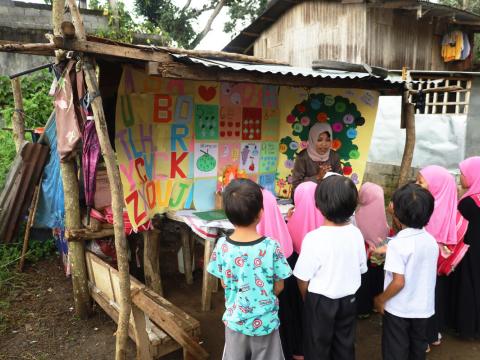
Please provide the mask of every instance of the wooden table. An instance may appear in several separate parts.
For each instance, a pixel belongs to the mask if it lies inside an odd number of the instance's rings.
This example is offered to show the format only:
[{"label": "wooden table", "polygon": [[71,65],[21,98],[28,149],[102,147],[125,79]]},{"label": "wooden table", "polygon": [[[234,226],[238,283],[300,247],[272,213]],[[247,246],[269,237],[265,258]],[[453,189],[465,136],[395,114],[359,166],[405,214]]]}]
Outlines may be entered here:
[{"label": "wooden table", "polygon": [[[209,311],[211,308],[211,296],[212,292],[216,292],[218,288],[218,279],[207,272],[207,268],[217,239],[227,233],[234,230],[234,226],[227,220],[205,221],[199,218],[194,214],[197,210],[183,210],[179,211],[172,211],[166,213],[167,218],[174,221],[178,224],[178,229],[182,241],[185,276],[187,284],[193,283],[192,268],[192,250],[193,244],[197,241],[204,245],[203,273],[202,292],[201,305],[202,311]],[[279,205],[281,212],[285,217],[292,205]]]}]

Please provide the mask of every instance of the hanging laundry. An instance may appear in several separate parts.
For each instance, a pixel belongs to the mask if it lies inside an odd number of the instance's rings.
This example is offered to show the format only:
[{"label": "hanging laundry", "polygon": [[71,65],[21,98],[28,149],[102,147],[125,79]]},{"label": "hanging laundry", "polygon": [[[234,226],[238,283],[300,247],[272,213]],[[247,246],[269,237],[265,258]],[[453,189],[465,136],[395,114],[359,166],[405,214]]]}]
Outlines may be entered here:
[{"label": "hanging laundry", "polygon": [[86,201],[88,224],[89,220],[90,210],[94,205],[94,197],[96,189],[95,187],[96,183],[96,169],[100,154],[100,145],[95,127],[95,123],[92,116],[87,116],[87,121],[83,133],[83,141],[82,162],[84,185],[85,199]]},{"label": "hanging laundry", "polygon": [[443,36],[442,41],[441,55],[444,61],[444,62],[448,62],[460,60],[465,60],[468,56],[470,52],[471,48],[467,34],[459,30],[455,30],[448,33]]},{"label": "hanging laundry", "polygon": [[81,134],[86,117],[83,107],[81,103],[85,95],[85,88],[83,71],[76,71],[76,60],[70,60],[67,64],[63,72],[61,77],[58,81],[55,93],[55,107],[56,119],[58,152],[60,156],[60,161],[65,161],[71,157],[81,139]]},{"label": "hanging laundry", "polygon": [[464,60],[468,58],[470,54],[471,50],[471,47],[468,35],[467,33],[463,32],[463,48],[461,54],[461,59],[459,60]]}]

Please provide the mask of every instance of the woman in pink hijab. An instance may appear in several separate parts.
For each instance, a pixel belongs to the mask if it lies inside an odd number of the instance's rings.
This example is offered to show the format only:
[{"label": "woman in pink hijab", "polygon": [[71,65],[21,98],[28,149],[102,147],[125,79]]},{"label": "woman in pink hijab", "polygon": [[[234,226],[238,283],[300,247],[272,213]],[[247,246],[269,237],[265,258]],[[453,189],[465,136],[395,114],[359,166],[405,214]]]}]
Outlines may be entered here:
[{"label": "woman in pink hijab", "polygon": [[287,224],[288,229],[293,242],[293,250],[298,254],[300,254],[303,239],[307,233],[323,225],[324,218],[315,205],[315,191],[318,184],[314,182],[308,181],[300,184],[297,188],[294,195],[295,210]]},{"label": "woman in pink hijab", "polygon": [[[439,245],[441,251],[445,251],[445,245],[456,245],[458,241],[457,236],[456,222],[457,208],[457,188],[455,179],[445,168],[435,165],[424,167],[417,175],[417,183],[428,190],[433,196],[435,200],[434,210],[429,222],[425,228],[436,240]],[[441,339],[440,331],[444,329],[446,325],[446,318],[448,314],[449,283],[446,276],[437,276],[437,280],[435,292],[435,313],[429,320],[427,330],[427,339],[429,344],[436,345],[440,345]]]},{"label": "woman in pink hijab", "polygon": [[468,250],[453,274],[452,284],[453,304],[453,315],[452,324],[458,334],[463,338],[478,338],[480,335],[480,156],[468,158],[460,163],[459,166],[461,173],[460,181],[462,186],[466,191],[462,197],[458,204],[458,209],[461,214],[468,222],[468,226],[464,238],[464,242],[470,246]]},{"label": "woman in pink hijab", "polygon": [[[356,225],[360,230],[366,243],[367,255],[370,253],[369,249],[378,245],[388,236],[389,228],[386,217],[384,193],[383,188],[373,183],[367,182],[361,186],[359,193],[359,206],[355,213],[355,221]],[[359,317],[364,318],[369,316],[373,309],[373,298],[383,291],[383,284],[384,280],[383,265],[377,265],[368,260],[368,272],[362,275],[362,279],[361,286],[357,293],[358,301],[357,310]]]},{"label": "woman in pink hijab", "polygon": [[292,240],[285,221],[278,207],[275,196],[269,191],[265,189],[262,189],[263,199],[263,213],[259,223],[257,226],[257,232],[263,236],[267,236],[278,241],[281,249],[286,258],[290,257],[293,251]]}]

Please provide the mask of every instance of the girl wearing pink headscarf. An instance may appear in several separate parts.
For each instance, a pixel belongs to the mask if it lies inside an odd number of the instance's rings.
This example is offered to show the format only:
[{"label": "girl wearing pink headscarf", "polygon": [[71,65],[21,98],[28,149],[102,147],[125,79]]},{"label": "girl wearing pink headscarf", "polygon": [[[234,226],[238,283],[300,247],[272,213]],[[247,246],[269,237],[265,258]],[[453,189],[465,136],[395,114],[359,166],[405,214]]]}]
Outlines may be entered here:
[{"label": "girl wearing pink headscarf", "polygon": [[265,189],[262,189],[263,199],[263,213],[259,223],[257,226],[257,232],[263,236],[267,236],[278,241],[281,249],[286,258],[290,257],[293,251],[292,239],[290,235],[285,221],[278,207],[275,196],[269,191]]},{"label": "girl wearing pink headscarf", "polygon": [[[429,222],[425,228],[436,240],[439,245],[441,251],[443,251],[445,245],[454,245],[458,243],[456,226],[457,204],[457,189],[455,179],[445,168],[435,165],[431,165],[422,169],[417,176],[417,183],[430,191],[435,200],[434,210]],[[446,276],[438,276],[437,279],[435,293],[435,313],[429,320],[427,330],[427,339],[429,344],[436,345],[440,345],[441,337],[440,333],[445,327],[448,310],[449,286],[448,280]]]},{"label": "girl wearing pink headscarf", "polygon": [[467,190],[458,203],[458,210],[468,222],[467,232],[464,237],[464,242],[470,246],[464,257],[453,274],[453,289],[452,294],[454,294],[453,309],[454,315],[451,323],[462,338],[476,338],[480,336],[480,156],[468,158],[459,164],[461,175],[460,179],[462,187]]},{"label": "girl wearing pink headscarf", "polygon": [[293,250],[298,254],[300,254],[302,241],[307,233],[323,225],[324,218],[315,205],[315,192],[317,185],[315,182],[308,181],[300,184],[297,188],[294,195],[295,210],[288,222],[287,226],[293,242]]},{"label": "girl wearing pink headscarf", "polygon": [[292,195],[296,189],[302,182],[309,181],[317,182],[322,179],[326,172],[330,171],[342,174],[340,158],[336,152],[331,149],[331,143],[333,139],[331,125],[325,122],[323,123],[316,123],[310,128],[307,148],[299,152],[295,160],[294,167],[292,171]]},{"label": "girl wearing pink headscarf", "polygon": [[[361,187],[359,193],[359,205],[355,213],[355,218],[356,226],[360,229],[365,241],[367,250],[367,256],[370,251],[368,249],[378,246],[389,235],[389,226],[386,219],[384,192],[381,186],[366,181]],[[359,317],[367,317],[373,309],[373,298],[383,291],[384,276],[383,269],[383,265],[378,265],[368,261],[368,272],[362,275],[362,282],[357,294],[358,300],[358,310]]]}]

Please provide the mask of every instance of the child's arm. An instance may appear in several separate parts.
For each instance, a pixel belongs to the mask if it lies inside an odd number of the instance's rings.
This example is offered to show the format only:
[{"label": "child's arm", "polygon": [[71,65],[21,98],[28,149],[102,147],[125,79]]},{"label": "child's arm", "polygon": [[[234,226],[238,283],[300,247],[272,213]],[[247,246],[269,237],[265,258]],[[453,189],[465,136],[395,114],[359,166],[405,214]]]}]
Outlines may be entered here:
[{"label": "child's arm", "polygon": [[282,279],[274,282],[274,292],[277,297],[283,290],[284,288],[284,280]]},{"label": "child's arm", "polygon": [[308,288],[309,283],[308,281],[304,281],[297,278],[297,282],[300,293],[303,300],[304,302],[305,300],[306,295]]},{"label": "child's arm", "polygon": [[221,285],[225,290],[226,286],[224,282],[223,279],[220,279],[221,283]]},{"label": "child's arm", "polygon": [[385,303],[390,299],[397,295],[403,288],[405,284],[405,277],[401,274],[393,273],[393,279],[384,291],[374,299],[374,306],[380,314],[384,314]]}]

